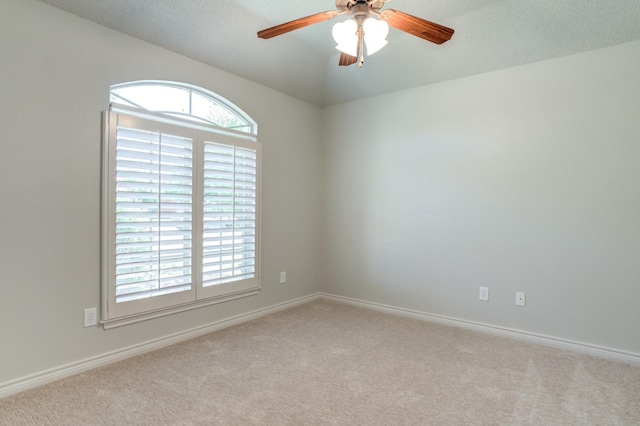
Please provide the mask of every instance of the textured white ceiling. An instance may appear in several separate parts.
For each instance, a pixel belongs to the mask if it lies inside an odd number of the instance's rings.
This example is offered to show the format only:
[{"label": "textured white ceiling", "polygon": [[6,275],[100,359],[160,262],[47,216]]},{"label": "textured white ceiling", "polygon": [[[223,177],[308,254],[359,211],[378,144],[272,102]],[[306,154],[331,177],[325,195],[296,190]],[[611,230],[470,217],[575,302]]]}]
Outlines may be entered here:
[{"label": "textured white ceiling", "polygon": [[455,29],[453,40],[438,46],[391,28],[388,46],[375,55],[367,58],[363,67],[337,67],[338,55],[331,36],[331,28],[336,21],[328,21],[268,40],[257,39],[256,31],[294,19],[335,8],[334,0],[39,0],[87,19],[166,48],[317,105],[329,105],[566,55],[640,39],[640,0],[394,0],[385,6],[415,15]]}]

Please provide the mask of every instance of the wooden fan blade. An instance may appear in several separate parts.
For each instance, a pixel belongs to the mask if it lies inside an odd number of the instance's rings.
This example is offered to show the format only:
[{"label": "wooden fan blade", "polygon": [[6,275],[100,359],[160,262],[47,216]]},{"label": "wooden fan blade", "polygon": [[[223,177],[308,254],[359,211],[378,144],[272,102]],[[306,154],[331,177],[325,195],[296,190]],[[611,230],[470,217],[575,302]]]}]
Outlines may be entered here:
[{"label": "wooden fan blade", "polygon": [[387,9],[380,13],[380,18],[386,21],[390,26],[418,37],[437,44],[441,44],[451,39],[455,30],[438,24],[406,13],[391,9]]},{"label": "wooden fan blade", "polygon": [[357,62],[357,57],[349,55],[343,52],[341,52],[339,62],[339,66],[348,66],[353,64]]},{"label": "wooden fan blade", "polygon": [[268,39],[280,35],[308,26],[328,20],[332,19],[339,14],[337,11],[326,11],[295,20],[260,31],[257,34],[259,38]]}]

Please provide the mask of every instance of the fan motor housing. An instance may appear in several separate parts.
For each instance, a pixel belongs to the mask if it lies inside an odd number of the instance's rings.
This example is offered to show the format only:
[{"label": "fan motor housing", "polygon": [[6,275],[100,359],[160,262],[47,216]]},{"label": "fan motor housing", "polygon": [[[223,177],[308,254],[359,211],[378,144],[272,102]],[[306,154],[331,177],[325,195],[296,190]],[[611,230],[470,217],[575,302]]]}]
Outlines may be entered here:
[{"label": "fan motor housing", "polygon": [[368,12],[368,10],[372,10],[377,11],[381,9],[384,4],[384,1],[378,0],[336,0],[336,8],[341,12],[351,11],[353,13],[361,13]]}]

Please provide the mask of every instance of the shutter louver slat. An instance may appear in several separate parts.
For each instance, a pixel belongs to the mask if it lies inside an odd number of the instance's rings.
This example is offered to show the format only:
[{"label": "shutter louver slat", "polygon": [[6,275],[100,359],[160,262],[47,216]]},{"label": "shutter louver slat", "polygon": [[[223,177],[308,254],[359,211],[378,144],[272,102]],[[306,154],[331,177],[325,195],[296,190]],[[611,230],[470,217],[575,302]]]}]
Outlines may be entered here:
[{"label": "shutter louver slat", "polygon": [[179,292],[184,291],[189,291],[191,288],[191,283],[185,284],[186,285],[172,287],[165,289],[160,289],[154,288],[150,290],[146,291],[144,290],[127,292],[127,293],[119,297],[118,303],[135,300],[143,299],[143,298],[160,296]]},{"label": "shutter louver slat", "polygon": [[117,127],[116,154],[116,303],[157,296],[191,289],[192,249],[192,173],[193,143],[191,139],[143,130]]},{"label": "shutter louver slat", "polygon": [[120,175],[124,173],[134,173],[147,174],[151,172],[157,172],[159,169],[159,165],[155,159],[157,159],[158,153],[152,153],[148,154],[149,160],[142,158],[135,158],[138,156],[126,156],[127,152],[120,150],[118,152],[120,159],[116,172],[118,177],[122,177]]}]

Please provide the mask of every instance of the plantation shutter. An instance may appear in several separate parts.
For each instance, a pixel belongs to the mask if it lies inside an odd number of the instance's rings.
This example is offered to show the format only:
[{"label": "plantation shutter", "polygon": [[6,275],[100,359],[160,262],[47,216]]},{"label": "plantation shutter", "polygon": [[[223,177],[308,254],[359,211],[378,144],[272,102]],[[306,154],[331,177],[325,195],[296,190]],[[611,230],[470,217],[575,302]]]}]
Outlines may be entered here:
[{"label": "plantation shutter", "polygon": [[[234,145],[206,140],[204,144],[204,169],[203,190],[202,293],[210,295],[214,295],[226,292],[226,288],[232,285],[238,290],[257,287],[257,274],[256,270],[257,260],[257,223],[258,191],[257,185],[258,169],[258,150],[247,147],[239,146],[237,140]],[[213,138],[221,141],[221,135]]]},{"label": "plantation shutter", "polygon": [[108,143],[105,148],[105,161],[103,275],[106,284],[103,288],[103,325],[108,328],[187,309],[193,306],[219,302],[258,293],[259,287],[259,185],[261,148],[255,139],[229,131],[216,132],[154,120],[123,113],[112,112],[107,115]]},{"label": "plantation shutter", "polygon": [[117,139],[116,180],[116,301],[121,302],[191,289],[192,206],[192,140],[162,133],[119,127]]},{"label": "plantation shutter", "polygon": [[115,156],[115,262],[114,291],[115,305],[119,314],[159,308],[194,299],[193,264],[194,231],[193,226],[193,178],[194,138],[187,135],[182,135],[172,129],[161,130],[159,124],[131,117],[119,116],[116,127]]}]

